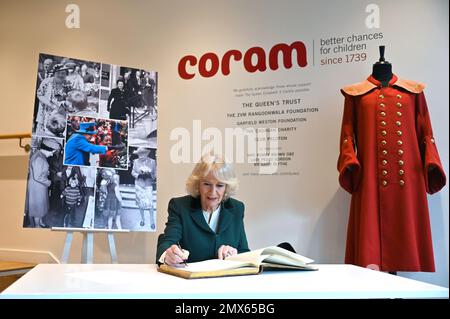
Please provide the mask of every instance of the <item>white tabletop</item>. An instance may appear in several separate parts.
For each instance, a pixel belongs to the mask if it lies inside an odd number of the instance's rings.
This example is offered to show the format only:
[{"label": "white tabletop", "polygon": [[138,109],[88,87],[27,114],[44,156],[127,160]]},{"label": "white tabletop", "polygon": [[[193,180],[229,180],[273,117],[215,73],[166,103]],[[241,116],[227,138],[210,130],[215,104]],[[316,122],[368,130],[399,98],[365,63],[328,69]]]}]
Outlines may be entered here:
[{"label": "white tabletop", "polygon": [[0,298],[146,298],[249,298],[268,299],[291,298],[449,298],[449,289],[352,265],[318,265],[319,271],[268,271],[258,275],[188,280],[157,272],[156,265],[136,264],[40,264],[17,281],[0,295]]}]

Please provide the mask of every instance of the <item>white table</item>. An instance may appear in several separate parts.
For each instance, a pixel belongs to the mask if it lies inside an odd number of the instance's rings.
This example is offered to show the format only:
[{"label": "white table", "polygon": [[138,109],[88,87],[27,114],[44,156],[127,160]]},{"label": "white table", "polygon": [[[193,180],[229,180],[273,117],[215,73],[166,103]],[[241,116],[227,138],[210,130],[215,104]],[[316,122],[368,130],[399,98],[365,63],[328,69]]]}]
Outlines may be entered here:
[{"label": "white table", "polygon": [[136,264],[40,264],[0,294],[0,298],[166,298],[208,298],[212,299],[223,298],[256,298],[260,299],[297,298],[449,298],[449,289],[438,286],[351,265],[318,265],[319,271],[270,271],[259,275],[187,280],[157,272],[156,265]]}]

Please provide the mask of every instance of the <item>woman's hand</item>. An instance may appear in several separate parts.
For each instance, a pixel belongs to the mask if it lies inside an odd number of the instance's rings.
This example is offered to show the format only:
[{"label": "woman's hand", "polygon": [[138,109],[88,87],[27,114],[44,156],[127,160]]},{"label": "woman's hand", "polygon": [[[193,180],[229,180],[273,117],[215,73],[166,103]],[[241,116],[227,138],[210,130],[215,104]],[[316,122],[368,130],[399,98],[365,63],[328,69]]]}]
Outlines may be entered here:
[{"label": "woman's hand", "polygon": [[185,260],[183,255],[183,251],[176,245],[172,245],[172,246],[168,248],[165,252],[166,253],[164,261],[164,263],[169,265],[170,266],[179,266],[179,265],[184,263]]},{"label": "woman's hand", "polygon": [[239,252],[236,251],[238,250],[233,247],[226,245],[222,245],[218,250],[218,259],[224,259],[227,257],[235,255]]}]

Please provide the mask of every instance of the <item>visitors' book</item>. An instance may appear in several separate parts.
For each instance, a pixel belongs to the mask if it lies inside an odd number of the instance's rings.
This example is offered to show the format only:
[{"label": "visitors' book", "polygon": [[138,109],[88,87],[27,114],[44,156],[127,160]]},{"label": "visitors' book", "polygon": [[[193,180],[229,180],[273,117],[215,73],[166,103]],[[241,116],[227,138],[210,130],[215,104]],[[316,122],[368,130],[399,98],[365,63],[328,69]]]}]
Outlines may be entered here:
[{"label": "visitors' book", "polygon": [[175,267],[164,264],[159,267],[158,271],[187,279],[232,276],[260,274],[263,270],[274,269],[305,270],[318,270],[315,266],[311,264],[313,260],[290,251],[276,246],[268,247],[243,253],[228,257],[224,260],[215,259],[189,263]]}]

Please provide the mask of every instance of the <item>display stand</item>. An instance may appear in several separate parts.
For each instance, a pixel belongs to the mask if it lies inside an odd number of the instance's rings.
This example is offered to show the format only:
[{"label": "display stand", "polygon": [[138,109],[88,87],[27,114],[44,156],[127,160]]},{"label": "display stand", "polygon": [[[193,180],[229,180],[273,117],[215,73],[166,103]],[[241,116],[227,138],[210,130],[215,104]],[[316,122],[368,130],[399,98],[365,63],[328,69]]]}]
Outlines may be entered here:
[{"label": "display stand", "polygon": [[114,229],[97,229],[75,228],[51,227],[52,231],[59,231],[66,232],[66,236],[65,241],[63,252],[61,258],[61,264],[67,264],[68,262],[74,232],[79,232],[83,234],[82,257],[80,262],[87,264],[93,264],[93,253],[94,233],[107,233],[108,242],[111,259],[112,264],[118,264],[117,253],[114,238],[114,233],[128,233],[130,230]]}]

